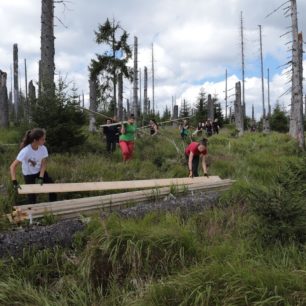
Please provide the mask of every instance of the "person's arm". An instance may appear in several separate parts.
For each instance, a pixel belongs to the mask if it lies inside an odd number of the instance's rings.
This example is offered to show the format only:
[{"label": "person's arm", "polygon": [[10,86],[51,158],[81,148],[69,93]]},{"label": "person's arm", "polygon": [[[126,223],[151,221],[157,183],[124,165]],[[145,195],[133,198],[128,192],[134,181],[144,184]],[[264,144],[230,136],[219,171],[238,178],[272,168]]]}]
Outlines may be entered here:
[{"label": "person's arm", "polygon": [[121,134],[125,134],[126,132],[124,124],[123,125],[122,123],[121,128],[120,130]]},{"label": "person's arm", "polygon": [[193,159],[194,155],[193,152],[190,152],[190,154],[188,160],[188,161],[189,177],[193,177],[192,164]]},{"label": "person's arm", "polygon": [[206,160],[206,155],[202,155],[202,167],[204,176],[207,176],[208,177],[207,169]]},{"label": "person's arm", "polygon": [[16,190],[21,189],[21,187],[17,181],[16,178],[16,172],[17,166],[21,163],[20,161],[16,159],[10,166],[10,171],[13,187]]},{"label": "person's arm", "polygon": [[43,160],[42,158],[40,172],[39,177],[42,178],[43,178],[47,167],[47,160],[45,157]]},{"label": "person's arm", "polygon": [[150,135],[152,136],[157,135],[158,131],[158,129],[156,125],[154,125],[153,129],[154,127],[154,134]]},{"label": "person's arm", "polygon": [[10,172],[12,181],[16,180],[16,171],[17,167],[21,162],[19,160],[15,160],[10,166]]}]

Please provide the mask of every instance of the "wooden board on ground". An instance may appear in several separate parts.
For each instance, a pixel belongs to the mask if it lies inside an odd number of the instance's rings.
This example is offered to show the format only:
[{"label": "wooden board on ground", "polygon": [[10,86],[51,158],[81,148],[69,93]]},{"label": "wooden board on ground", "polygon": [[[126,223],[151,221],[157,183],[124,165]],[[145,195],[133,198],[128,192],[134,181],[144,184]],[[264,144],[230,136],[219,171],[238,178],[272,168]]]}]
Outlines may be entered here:
[{"label": "wooden board on ground", "polygon": [[42,217],[46,214],[50,213],[62,218],[69,218],[81,215],[82,214],[88,215],[103,210],[110,210],[131,204],[145,202],[149,200],[156,199],[169,195],[171,192],[180,193],[188,191],[199,190],[209,191],[224,190],[230,187],[234,181],[229,179],[223,180],[219,179],[214,182],[208,183],[204,181],[191,184],[187,186],[181,185],[174,190],[173,187],[166,187],[154,189],[148,189],[100,196],[90,197],[52,202],[38,203],[19,206],[15,206],[15,211],[7,215],[11,222],[19,222],[26,219],[33,219]]},{"label": "wooden board on ground", "polygon": [[169,186],[184,185],[189,185],[195,183],[202,182],[207,184],[222,180],[217,176],[210,176],[209,178],[205,177],[185,178],[159,179],[142,180],[124,181],[93,182],[79,183],[67,183],[45,184],[42,185],[36,184],[21,185],[21,189],[17,189],[19,194],[46,193],[74,192],[87,191],[119,190],[122,189],[133,189],[156,188]]}]

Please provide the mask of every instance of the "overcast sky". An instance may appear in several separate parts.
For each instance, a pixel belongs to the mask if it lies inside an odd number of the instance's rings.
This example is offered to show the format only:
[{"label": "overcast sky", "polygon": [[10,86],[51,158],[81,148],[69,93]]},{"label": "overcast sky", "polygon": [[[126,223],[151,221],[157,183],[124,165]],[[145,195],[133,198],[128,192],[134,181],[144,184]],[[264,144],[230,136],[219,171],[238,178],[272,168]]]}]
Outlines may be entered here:
[{"label": "overcast sky", "polygon": [[[246,92],[247,115],[251,116],[251,107],[254,103],[257,119],[261,115],[262,109],[259,44],[259,34],[258,25],[262,24],[265,82],[265,96],[267,104],[267,68],[270,68],[270,82],[272,108],[277,99],[284,107],[290,104],[290,95],[281,96],[289,88],[288,79],[281,66],[288,62],[290,55],[286,43],[291,41],[290,35],[280,37],[289,30],[290,18],[285,18],[282,8],[267,18],[265,17],[286,1],[274,0],[146,0],[67,0],[66,6],[56,4],[55,14],[57,18],[55,24],[56,73],[67,77],[67,81],[73,81],[81,94],[83,90],[88,101],[88,66],[92,58],[103,49],[95,43],[94,31],[108,18],[117,20],[130,35],[130,41],[132,45],[134,36],[138,36],[139,48],[139,66],[142,70],[145,65],[151,74],[151,44],[154,43],[155,63],[155,98],[156,108],[162,112],[167,104],[171,108],[171,97],[175,95],[178,106],[183,98],[194,105],[201,87],[208,93],[216,94],[224,108],[225,70],[228,70],[229,101],[233,101],[234,90],[230,90],[241,77],[240,15],[243,11],[245,44]],[[12,63],[12,45],[18,43],[20,74],[24,72],[24,58],[27,58],[28,72],[28,79],[38,80],[38,61],[40,57],[40,18],[41,0],[0,0],[0,18],[1,24],[0,47],[0,69],[8,72],[10,85],[10,67]],[[306,23],[305,18],[306,0],[297,0],[299,15],[299,30],[306,33]],[[124,98],[132,97],[131,84],[124,84]],[[21,77],[21,88],[25,87],[23,75]],[[149,98],[153,93],[149,87]]]}]

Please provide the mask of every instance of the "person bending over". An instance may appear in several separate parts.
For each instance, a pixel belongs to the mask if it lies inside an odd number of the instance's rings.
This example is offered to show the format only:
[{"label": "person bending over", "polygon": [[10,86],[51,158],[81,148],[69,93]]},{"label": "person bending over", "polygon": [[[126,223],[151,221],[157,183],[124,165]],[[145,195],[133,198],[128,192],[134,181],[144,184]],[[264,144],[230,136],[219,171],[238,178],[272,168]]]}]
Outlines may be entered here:
[{"label": "person bending over", "polygon": [[[47,149],[44,145],[46,137],[46,133],[45,130],[38,128],[34,128],[34,129],[27,131],[20,146],[21,149],[15,160],[14,160],[10,166],[10,172],[13,185],[14,189],[17,190],[21,188],[16,178],[16,170],[18,165],[21,164],[24,178],[26,184],[33,184],[38,183],[42,185],[44,183],[53,183],[52,179],[48,174],[46,170],[48,153]],[[28,194],[28,204],[36,204],[36,194]],[[49,202],[56,201],[57,197],[56,193],[49,193]]]},{"label": "person bending over", "polygon": [[188,145],[185,150],[185,156],[186,158],[189,171],[189,177],[197,177],[199,176],[198,169],[200,157],[202,161],[202,167],[204,175],[208,177],[206,162],[206,157],[208,152],[207,149],[207,139],[204,138],[202,141],[198,142],[193,142]]}]

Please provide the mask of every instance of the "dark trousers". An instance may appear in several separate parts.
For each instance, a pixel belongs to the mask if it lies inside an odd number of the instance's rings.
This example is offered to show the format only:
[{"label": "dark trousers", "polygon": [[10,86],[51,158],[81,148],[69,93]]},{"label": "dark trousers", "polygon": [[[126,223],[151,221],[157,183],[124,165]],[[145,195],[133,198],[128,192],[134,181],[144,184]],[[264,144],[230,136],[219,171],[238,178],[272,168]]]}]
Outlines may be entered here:
[{"label": "dark trousers", "polygon": [[[36,179],[38,178],[40,173],[36,173],[38,174],[28,175],[24,175],[24,179],[26,184],[34,184],[36,183]],[[28,203],[31,204],[35,204],[36,202],[36,194],[28,194]],[[50,178],[47,172],[45,172],[44,175],[44,183],[54,183],[54,182],[51,177]],[[52,202],[57,200],[57,196],[56,193],[50,193],[49,196],[49,202]]]},{"label": "dark trousers", "polygon": [[116,148],[116,141],[115,137],[114,139],[108,139],[107,137],[106,142],[106,146],[107,152],[114,152]]},{"label": "dark trousers", "polygon": [[[199,161],[199,157],[198,155],[194,155],[193,157],[192,164],[192,173],[194,177],[198,177],[199,175],[198,171]],[[187,167],[188,165],[189,157],[186,153],[185,155],[187,163]]]}]

